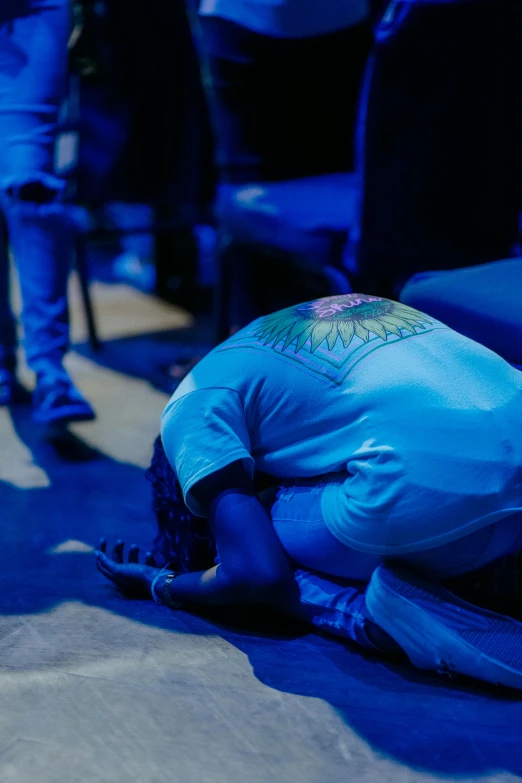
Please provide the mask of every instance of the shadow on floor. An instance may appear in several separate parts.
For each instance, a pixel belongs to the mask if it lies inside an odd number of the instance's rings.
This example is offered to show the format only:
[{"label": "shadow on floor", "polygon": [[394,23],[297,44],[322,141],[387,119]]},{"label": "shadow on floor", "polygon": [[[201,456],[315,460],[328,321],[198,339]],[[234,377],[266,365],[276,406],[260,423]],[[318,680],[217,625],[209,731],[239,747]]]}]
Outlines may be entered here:
[{"label": "shadow on floor", "polygon": [[104,341],[99,351],[93,352],[86,343],[73,345],[75,352],[89,359],[102,367],[149,382],[156,388],[168,394],[172,393],[175,381],[167,375],[167,368],[175,363],[189,360],[196,356],[202,357],[212,348],[212,324],[210,319],[200,318],[196,326],[189,329],[180,329],[137,335]]}]

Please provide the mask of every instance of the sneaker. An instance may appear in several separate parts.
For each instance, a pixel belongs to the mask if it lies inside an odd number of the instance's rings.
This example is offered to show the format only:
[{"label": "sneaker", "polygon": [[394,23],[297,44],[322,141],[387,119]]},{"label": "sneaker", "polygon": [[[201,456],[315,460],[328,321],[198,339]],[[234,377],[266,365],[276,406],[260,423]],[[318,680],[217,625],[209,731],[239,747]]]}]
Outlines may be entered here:
[{"label": "sneaker", "polygon": [[16,382],[14,372],[4,367],[0,367],[0,406],[7,406],[13,401]]},{"label": "sneaker", "polygon": [[70,380],[48,380],[38,379],[33,396],[33,420],[38,423],[45,424],[57,424],[92,420],[96,417],[94,411]]},{"label": "sneaker", "polygon": [[394,566],[383,564],[375,570],[366,593],[366,606],[368,617],[396,641],[416,667],[448,674],[462,674],[490,683],[522,689],[522,624],[511,618],[479,607],[462,600],[441,585],[419,576],[402,565]]}]

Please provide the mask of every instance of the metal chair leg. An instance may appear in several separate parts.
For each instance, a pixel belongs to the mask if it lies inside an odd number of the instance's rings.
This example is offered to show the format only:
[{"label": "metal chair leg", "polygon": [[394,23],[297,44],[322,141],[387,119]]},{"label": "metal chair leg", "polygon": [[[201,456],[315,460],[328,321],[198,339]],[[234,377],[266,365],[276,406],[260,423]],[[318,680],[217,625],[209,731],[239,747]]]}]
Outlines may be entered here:
[{"label": "metal chair leg", "polygon": [[88,328],[89,344],[92,351],[99,351],[102,345],[98,335],[91,295],[89,285],[85,242],[81,239],[77,239],[76,246],[76,267],[78,274],[83,305]]}]

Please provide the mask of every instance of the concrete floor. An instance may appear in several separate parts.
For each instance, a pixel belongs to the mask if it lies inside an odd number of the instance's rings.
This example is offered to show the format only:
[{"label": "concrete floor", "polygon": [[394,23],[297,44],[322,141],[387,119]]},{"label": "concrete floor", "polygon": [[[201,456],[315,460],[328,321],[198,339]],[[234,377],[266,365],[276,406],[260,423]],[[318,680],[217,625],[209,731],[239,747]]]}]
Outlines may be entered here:
[{"label": "concrete floor", "polygon": [[74,426],[68,436],[48,441],[32,426],[24,403],[0,412],[0,501],[2,509],[0,595],[0,783],[121,783],[202,783],[326,783],[330,781],[393,783],[458,779],[503,782],[522,779],[522,697],[423,674],[359,654],[357,650],[293,626],[279,627],[254,619],[236,628],[222,618],[206,619],[122,598],[95,571],[91,549],[101,535],[147,545],[153,534],[147,485],[143,477],[165,398],[145,381],[156,363],[166,359],[192,340],[189,316],[121,286],[98,286],[95,291],[106,349],[95,358],[84,348],[81,317],[75,325],[76,350],[69,357],[70,369],[99,412],[97,423]]}]

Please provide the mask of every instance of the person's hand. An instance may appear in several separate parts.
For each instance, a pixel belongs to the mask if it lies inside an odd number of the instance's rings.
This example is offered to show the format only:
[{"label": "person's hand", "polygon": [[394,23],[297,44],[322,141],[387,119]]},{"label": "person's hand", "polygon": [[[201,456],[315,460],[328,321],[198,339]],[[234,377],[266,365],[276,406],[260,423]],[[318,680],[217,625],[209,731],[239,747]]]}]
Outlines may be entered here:
[{"label": "person's hand", "polygon": [[125,541],[119,540],[114,546],[111,557],[107,556],[106,551],[107,543],[102,538],[98,548],[95,552],[97,568],[103,575],[114,583],[122,592],[133,597],[152,598],[151,587],[153,581],[160,571],[155,565],[154,558],[150,552],[146,553],[144,565],[139,563],[139,549],[135,544],[129,548],[127,563],[124,559],[124,551]]}]

